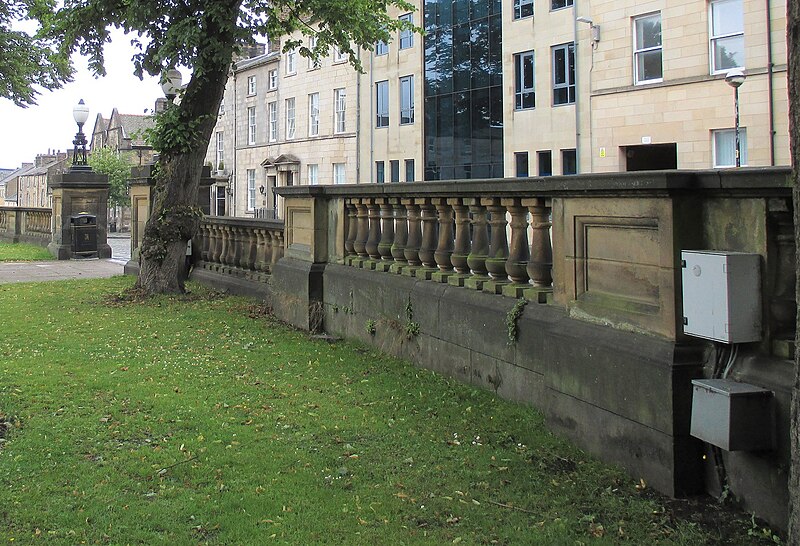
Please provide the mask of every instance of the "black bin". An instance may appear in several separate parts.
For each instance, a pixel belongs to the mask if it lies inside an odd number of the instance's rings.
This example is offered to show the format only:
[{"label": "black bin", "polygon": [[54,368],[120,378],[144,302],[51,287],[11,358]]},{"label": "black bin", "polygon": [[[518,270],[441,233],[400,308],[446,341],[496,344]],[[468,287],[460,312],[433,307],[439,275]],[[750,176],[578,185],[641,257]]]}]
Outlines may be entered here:
[{"label": "black bin", "polygon": [[73,254],[86,254],[97,253],[98,249],[97,240],[97,220],[96,216],[88,213],[82,213],[70,217],[70,222],[72,230],[72,250]]}]

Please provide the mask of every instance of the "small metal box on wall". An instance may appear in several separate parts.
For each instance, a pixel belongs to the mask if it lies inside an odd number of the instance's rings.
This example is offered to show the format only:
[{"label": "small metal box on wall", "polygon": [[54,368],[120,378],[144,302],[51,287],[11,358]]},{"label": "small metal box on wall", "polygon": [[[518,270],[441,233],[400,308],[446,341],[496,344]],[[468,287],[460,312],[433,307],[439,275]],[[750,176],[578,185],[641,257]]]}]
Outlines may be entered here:
[{"label": "small metal box on wall", "polygon": [[728,379],[693,379],[693,396],[690,435],[728,451],[749,451],[770,450],[775,448],[774,399],[773,392],[756,386],[738,382]]},{"label": "small metal box on wall", "polygon": [[756,254],[722,251],[693,251],[683,250],[681,254],[683,299],[683,321],[685,334],[725,343],[741,343],[761,340],[762,319],[760,269],[760,256]]}]

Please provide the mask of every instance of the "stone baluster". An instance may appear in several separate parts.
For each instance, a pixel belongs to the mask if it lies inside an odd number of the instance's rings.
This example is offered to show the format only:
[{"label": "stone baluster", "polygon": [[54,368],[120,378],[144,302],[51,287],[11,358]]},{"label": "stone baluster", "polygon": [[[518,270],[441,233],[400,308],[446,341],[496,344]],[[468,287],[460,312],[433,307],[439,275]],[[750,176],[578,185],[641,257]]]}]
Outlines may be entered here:
[{"label": "stone baluster", "polygon": [[221,244],[219,259],[215,260],[222,265],[228,265],[228,258],[230,247],[230,228],[227,226],[218,226]]},{"label": "stone baluster", "polygon": [[351,200],[349,200],[345,205],[345,214],[347,223],[345,245],[345,252],[346,256],[352,256],[356,255],[354,245],[357,235],[358,225],[356,204]]},{"label": "stone baluster", "polygon": [[399,199],[391,199],[394,211],[394,240],[391,248],[391,252],[394,262],[390,270],[397,273],[401,272],[403,266],[407,265],[408,261],[405,255],[405,250],[408,239],[408,218],[405,205],[403,205]]},{"label": "stone baluster", "polygon": [[247,228],[246,232],[247,240],[246,239],[247,247],[247,269],[253,271],[256,269],[256,265],[258,258],[258,240],[257,229],[253,228]]},{"label": "stone baluster", "polygon": [[237,237],[238,233],[235,227],[231,226],[227,232],[229,245],[228,246],[228,254],[227,258],[229,266],[236,267],[238,263],[238,259],[237,255],[238,251],[237,244]]},{"label": "stone baluster", "polygon": [[366,199],[361,199],[356,203],[357,215],[357,226],[356,237],[353,245],[355,251],[360,258],[365,259],[369,257],[369,256],[366,250],[366,245],[369,234],[369,220]]},{"label": "stone baluster", "polygon": [[284,232],[281,230],[275,232],[277,239],[277,244],[273,250],[273,259],[272,263],[274,264],[284,256]]},{"label": "stone baluster", "polygon": [[451,255],[451,262],[457,274],[462,275],[467,275],[471,272],[468,263],[468,258],[471,246],[470,237],[470,223],[468,209],[461,198],[452,198],[447,200],[454,212],[455,230],[455,237],[453,251]]},{"label": "stone baluster", "polygon": [[265,271],[271,271],[271,266],[273,262],[273,256],[275,253],[275,248],[277,244],[277,240],[272,230],[266,228],[264,235],[265,242],[264,259],[264,267]]},{"label": "stone baluster", "polygon": [[240,227],[234,227],[235,249],[234,266],[242,269],[246,267],[245,244],[245,237],[244,230]]},{"label": "stone baluster", "polygon": [[467,258],[467,262],[472,272],[472,276],[465,281],[465,286],[471,288],[479,290],[482,289],[483,283],[489,279],[486,265],[489,249],[487,213],[486,207],[482,204],[479,198],[469,199],[469,210],[472,215],[472,239],[470,252]]},{"label": "stone baluster", "polygon": [[534,287],[552,288],[552,248],[550,234],[552,224],[550,220],[551,209],[548,203],[542,198],[524,200],[523,204],[527,206],[531,216],[531,232],[530,255],[527,270]]},{"label": "stone baluster", "polygon": [[205,223],[200,224],[199,232],[202,238],[201,241],[200,254],[202,262],[207,262],[209,259],[211,240],[211,232],[210,225]]},{"label": "stone baluster", "polygon": [[486,261],[486,266],[492,281],[484,285],[483,289],[497,294],[501,285],[508,282],[508,277],[505,268],[509,253],[507,232],[506,207],[501,204],[498,198],[487,198],[483,200],[490,214],[489,222],[491,229],[491,234],[489,254]]},{"label": "stone baluster", "polygon": [[447,282],[448,277],[453,271],[453,265],[451,259],[454,247],[454,210],[446,198],[438,198],[433,200],[437,212],[438,222],[437,228],[438,232],[437,246],[434,255],[435,263],[439,270],[438,274],[432,278],[440,282]]},{"label": "stone baluster", "polygon": [[208,224],[209,236],[209,242],[208,255],[205,261],[209,263],[216,263],[218,259],[219,254],[218,249],[218,237],[217,228],[214,224],[210,223]]},{"label": "stone baluster", "polygon": [[[529,279],[527,268],[530,256],[530,251],[528,241],[528,208],[521,205],[521,198],[509,198],[501,201],[511,215],[511,238],[508,258],[505,265],[505,270],[512,283],[519,285],[528,285]],[[514,292],[513,297],[521,297],[521,293]]]},{"label": "stone baluster", "polygon": [[394,211],[392,205],[387,198],[379,200],[381,230],[380,239],[377,250],[382,261],[390,262],[393,260],[392,251],[392,246],[395,238],[394,223]]},{"label": "stone baluster", "polygon": [[264,259],[266,246],[265,241],[265,230],[262,228],[257,228],[253,230],[255,242],[255,251],[254,270],[260,272],[266,271],[266,263]]},{"label": "stone baluster", "polygon": [[420,209],[419,205],[415,203],[413,199],[403,199],[402,202],[407,211],[408,235],[406,245],[404,249],[404,255],[409,265],[416,267],[421,265],[419,253],[422,237],[420,213]]},{"label": "stone baluster", "polygon": [[381,237],[381,208],[376,199],[368,199],[368,220],[369,224],[368,237],[365,247],[365,249],[369,257],[374,260],[380,260],[380,255],[378,251],[378,247]]},{"label": "stone baluster", "polygon": [[419,256],[423,267],[427,269],[436,269],[435,253],[437,244],[437,218],[436,209],[429,198],[419,198],[422,224],[422,242],[419,252]]}]

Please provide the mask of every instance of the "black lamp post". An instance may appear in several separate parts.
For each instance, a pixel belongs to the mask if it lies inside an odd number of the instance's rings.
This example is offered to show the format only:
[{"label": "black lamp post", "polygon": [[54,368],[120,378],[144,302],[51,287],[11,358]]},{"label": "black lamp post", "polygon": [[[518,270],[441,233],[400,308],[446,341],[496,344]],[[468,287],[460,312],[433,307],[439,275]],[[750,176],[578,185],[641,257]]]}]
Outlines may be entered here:
[{"label": "black lamp post", "polygon": [[725,80],[734,90],[735,116],[735,166],[740,168],[741,164],[740,132],[739,131],[739,88],[744,82],[746,77],[743,71],[739,69],[732,69],[725,75]]},{"label": "black lamp post", "polygon": [[82,129],[88,118],[89,112],[88,105],[87,107],[82,98],[78,104],[73,107],[73,117],[78,126],[78,131],[73,142],[74,147],[73,154],[73,167],[84,168],[88,167],[86,146],[87,141]]}]

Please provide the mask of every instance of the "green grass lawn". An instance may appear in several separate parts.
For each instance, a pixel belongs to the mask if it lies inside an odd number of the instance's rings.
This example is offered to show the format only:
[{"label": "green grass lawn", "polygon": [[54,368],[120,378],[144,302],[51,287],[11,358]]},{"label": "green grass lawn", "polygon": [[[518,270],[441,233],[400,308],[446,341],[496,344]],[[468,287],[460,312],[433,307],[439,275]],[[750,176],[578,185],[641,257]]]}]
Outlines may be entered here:
[{"label": "green grass lawn", "polygon": [[355,344],[314,340],[271,320],[249,300],[220,296],[195,285],[189,298],[162,297],[133,303],[114,297],[133,284],[130,278],[0,286],[0,543],[47,544],[409,544],[748,544],[767,543],[768,536],[745,516],[734,520],[725,510],[711,515],[725,530],[675,515],[668,503],[616,469],[603,464],[546,431],[541,414]]},{"label": "green grass lawn", "polygon": [[15,244],[0,242],[0,262],[23,262],[32,261],[53,260],[54,258],[50,252],[45,248],[31,244],[19,243]]}]

